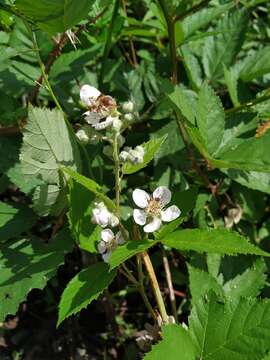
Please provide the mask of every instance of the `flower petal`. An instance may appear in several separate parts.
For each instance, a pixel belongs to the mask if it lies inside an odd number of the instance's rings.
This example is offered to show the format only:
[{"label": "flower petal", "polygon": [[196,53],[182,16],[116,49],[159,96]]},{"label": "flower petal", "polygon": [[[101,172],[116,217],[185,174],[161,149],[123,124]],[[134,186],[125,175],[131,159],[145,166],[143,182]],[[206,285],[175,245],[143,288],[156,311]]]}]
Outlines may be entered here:
[{"label": "flower petal", "polygon": [[113,214],[110,215],[110,219],[109,223],[110,221],[110,226],[113,227],[119,226],[118,225],[119,223],[119,219]]},{"label": "flower petal", "polygon": [[133,212],[133,217],[135,222],[139,225],[145,225],[146,221],[146,215],[145,211],[138,209],[134,209]]},{"label": "flower petal", "polygon": [[113,123],[114,118],[110,116],[108,116],[105,121],[99,122],[99,123],[94,125],[93,123],[93,127],[97,130],[102,130],[112,125]]},{"label": "flower petal", "polygon": [[85,119],[85,121],[89,124],[93,126],[98,124],[99,122],[102,118],[102,117],[99,113],[95,112],[88,111],[84,113]]},{"label": "flower petal", "polygon": [[119,232],[121,231],[117,232],[116,236],[115,236],[117,244],[120,245],[125,243],[125,241],[124,237],[123,237],[121,232]]},{"label": "flower petal", "polygon": [[180,216],[181,212],[179,208],[177,206],[173,205],[162,211],[161,212],[161,217],[162,221],[167,222],[173,221],[174,220]]},{"label": "flower petal", "polygon": [[109,229],[105,229],[101,231],[101,236],[102,240],[106,243],[108,243],[114,239],[114,232],[113,234],[112,230]]},{"label": "flower petal", "polygon": [[160,218],[154,217],[152,221],[153,222],[151,222],[145,226],[144,227],[144,232],[148,233],[153,232],[159,230],[159,229],[161,226],[162,222]]},{"label": "flower petal", "polygon": [[139,189],[135,189],[133,192],[132,197],[133,195],[133,200],[137,206],[139,206],[141,208],[146,208],[150,199],[150,195],[146,192],[143,190]]},{"label": "flower petal", "polygon": [[92,86],[88,85],[83,85],[80,90],[80,96],[81,100],[86,107],[93,105],[93,103],[101,94],[101,92],[99,90]]},{"label": "flower petal", "polygon": [[104,254],[102,253],[106,252],[107,248],[106,244],[102,239],[98,244],[97,248],[98,248],[99,253]]},{"label": "flower petal", "polygon": [[163,186],[159,186],[158,189],[157,187],[153,193],[153,198],[160,201],[160,204],[161,208],[162,208],[168,204],[171,200],[171,192],[167,187]]},{"label": "flower petal", "polygon": [[104,262],[108,263],[110,258],[112,254],[112,252],[108,252],[102,255],[102,257]]}]

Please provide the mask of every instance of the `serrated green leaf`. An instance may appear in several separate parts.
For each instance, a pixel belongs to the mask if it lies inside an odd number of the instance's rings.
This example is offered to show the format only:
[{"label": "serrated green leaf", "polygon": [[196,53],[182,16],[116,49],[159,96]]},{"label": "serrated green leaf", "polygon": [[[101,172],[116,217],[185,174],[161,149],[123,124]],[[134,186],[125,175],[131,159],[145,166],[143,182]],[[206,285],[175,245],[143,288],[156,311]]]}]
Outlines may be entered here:
[{"label": "serrated green leaf", "polygon": [[225,297],[224,296],[224,292],[222,287],[214,277],[210,274],[205,271],[202,270],[194,267],[190,265],[188,265],[189,278],[190,286],[190,290],[192,299],[192,303],[195,303],[201,298],[211,291],[212,291],[218,296],[221,298]]},{"label": "serrated green leaf", "polygon": [[0,265],[1,272],[0,287],[0,321],[3,321],[8,314],[15,314],[20,303],[24,301],[29,291],[35,288],[43,289],[49,279],[56,275],[57,267],[63,263],[65,254],[71,250],[73,243],[67,230],[63,230],[46,244],[39,239],[34,238],[30,239],[13,240],[8,242],[1,246]]},{"label": "serrated green leaf", "polygon": [[224,172],[230,178],[246,187],[266,193],[270,194],[270,173],[259,172],[251,171],[243,171],[234,169],[224,170],[223,168],[222,172]]},{"label": "serrated green leaf", "polygon": [[103,263],[99,263],[92,265],[88,268],[83,270],[78,274],[70,281],[62,294],[59,306],[59,312],[57,326],[64,320],[68,317],[77,313],[84,308],[85,308],[103,292],[107,288],[114,278],[117,272],[113,271],[109,272],[108,264]]},{"label": "serrated green leaf", "polygon": [[165,237],[161,242],[165,245],[180,250],[186,251],[190,250],[200,252],[234,255],[239,254],[249,254],[265,256],[270,256],[269,254],[250,243],[247,239],[235,232],[222,229],[187,229],[183,230],[180,230],[165,236]]},{"label": "serrated green leaf", "polygon": [[21,234],[30,229],[34,224],[36,219],[35,215],[31,209],[25,206],[14,207],[5,203],[0,201],[0,241],[9,239]]},{"label": "serrated green leaf", "polygon": [[144,150],[144,155],[143,162],[138,164],[133,164],[129,162],[125,163],[123,166],[122,170],[124,174],[132,174],[142,169],[147,166],[150,161],[154,158],[156,153],[157,153],[167,137],[167,135],[162,136],[164,137],[158,138],[154,138],[145,143],[141,144]]},{"label": "serrated green leaf", "polygon": [[[55,205],[58,211],[53,213],[58,213],[65,207],[65,187],[63,183],[63,177],[59,170],[61,165],[69,166],[76,170],[80,170],[81,164],[79,149],[74,136],[69,130],[61,111],[29,107],[29,115],[27,124],[24,129],[23,134],[23,144],[20,157],[22,166],[22,172],[26,179],[40,179],[44,183],[35,191],[34,200],[36,207],[42,215],[46,215],[50,212],[51,206]],[[49,193],[54,196],[48,196]]]},{"label": "serrated green leaf", "polygon": [[82,249],[91,252],[96,252],[96,241],[100,239],[100,227],[95,225],[91,223],[93,202],[95,197],[91,192],[79,183],[70,179],[69,182],[69,193],[68,197],[69,205],[68,217],[71,231],[77,242]]},{"label": "serrated green leaf", "polygon": [[115,206],[114,202],[105,195],[100,185],[95,182],[95,181],[80,174],[74,171],[69,168],[62,167],[62,170],[74,180],[86,188],[91,192],[94,194],[104,202],[109,209],[113,211],[115,210]]},{"label": "serrated green leaf", "polygon": [[180,325],[176,324],[171,324],[169,325],[163,325],[162,330],[162,340],[159,341],[159,343],[153,346],[151,351],[144,357],[144,360],[159,360],[162,358],[166,358],[166,360],[174,360],[178,359],[185,360],[195,360],[196,350],[193,344],[188,332]]},{"label": "serrated green leaf", "polygon": [[261,360],[270,349],[270,301],[261,302],[256,299],[234,299],[225,303],[217,302],[214,295],[212,294],[205,299],[200,299],[193,308],[189,319],[190,329],[190,334],[197,349],[197,355],[200,359],[217,360]]},{"label": "serrated green leaf", "polygon": [[198,105],[197,118],[197,122],[200,133],[204,141],[206,147],[209,153],[212,154],[217,150],[219,146],[223,136],[225,124],[225,115],[220,99],[215,94],[212,88],[206,83],[204,83],[199,92]]},{"label": "serrated green leaf", "polygon": [[157,241],[151,240],[132,240],[134,241],[129,241],[118,247],[114,250],[111,256],[109,261],[110,267],[110,269],[114,269],[127,260],[133,256],[148,249],[153,246],[157,244]]},{"label": "serrated green leaf", "polygon": [[55,35],[56,33],[63,32],[69,29],[75,25],[83,19],[87,18],[88,13],[92,7],[94,0],[80,0],[80,2],[73,0],[41,0],[34,2],[30,0],[16,0],[15,4],[20,11],[25,15],[36,22],[37,24],[43,31],[47,32],[51,35]]},{"label": "serrated green leaf", "polygon": [[243,273],[238,275],[224,284],[223,288],[226,297],[233,299],[241,297],[245,298],[248,297],[254,297],[258,296],[261,290],[265,284],[266,276],[266,265],[263,259],[257,259],[252,266],[246,269]]},{"label": "serrated green leaf", "polygon": [[240,102],[238,98],[238,93],[237,89],[238,83],[238,73],[232,66],[229,70],[223,63],[224,79],[226,84],[229,92],[230,97],[234,106],[239,106],[240,104]]},{"label": "serrated green leaf", "polygon": [[205,27],[213,20],[218,17],[223,13],[227,11],[233,6],[233,2],[228,3],[230,4],[215,6],[217,7],[211,7],[200,10],[185,18],[182,22],[182,28],[186,39],[193,35],[196,31]]},{"label": "serrated green leaf", "polygon": [[203,51],[203,65],[207,78],[213,81],[220,79],[223,75],[223,64],[226,66],[230,66],[233,62],[243,43],[248,22],[248,13],[243,9],[241,10],[236,10],[228,14],[222,19],[220,21],[215,29],[219,34],[215,36],[206,38]]},{"label": "serrated green leaf", "polygon": [[270,52],[270,46],[267,46],[255,52],[251,55],[246,57],[243,61],[242,69],[241,69],[240,73],[240,77],[243,81],[247,82],[252,80],[265,74],[270,73],[270,66],[269,62]]}]

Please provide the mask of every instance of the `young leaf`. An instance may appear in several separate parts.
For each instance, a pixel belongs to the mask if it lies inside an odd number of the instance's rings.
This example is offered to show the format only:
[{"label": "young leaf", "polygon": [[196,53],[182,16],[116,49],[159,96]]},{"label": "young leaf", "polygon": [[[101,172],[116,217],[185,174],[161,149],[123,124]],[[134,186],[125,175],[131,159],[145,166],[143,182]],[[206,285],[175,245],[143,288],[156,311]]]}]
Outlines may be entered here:
[{"label": "young leaf", "polygon": [[30,0],[16,0],[15,4],[20,11],[25,15],[36,22],[39,27],[44,31],[49,33],[51,35],[64,32],[72,27],[82,20],[86,18],[93,5],[94,0],[80,0],[79,2],[75,0],[59,0],[55,1],[49,0],[40,0],[34,2]]},{"label": "young leaf", "polygon": [[70,179],[69,182],[69,196],[68,194],[69,209],[68,216],[70,228],[73,235],[80,246],[83,249],[90,252],[96,252],[96,247],[95,242],[100,239],[100,227],[95,225],[91,223],[93,203],[95,196],[87,189],[79,183]]},{"label": "young leaf", "polygon": [[[37,197],[39,194],[38,205],[41,209],[43,204],[48,207],[48,203],[52,204],[52,199],[60,203],[59,206],[60,211],[65,206],[65,202],[61,196],[64,191],[63,179],[59,171],[61,165],[72,167],[75,170],[80,170],[81,165],[80,154],[74,135],[70,133],[61,111],[29,107],[29,115],[28,120],[23,132],[23,144],[20,157],[22,165],[22,172],[27,179],[38,178],[45,184],[40,187]],[[47,195],[49,187],[53,187],[52,191],[54,196],[49,198]],[[56,198],[53,197],[57,194]]]},{"label": "young leaf", "polygon": [[80,174],[68,168],[63,167],[62,170],[74,180],[86,188],[91,192],[94,194],[104,202],[109,209],[113,211],[115,210],[115,206],[114,202],[105,195],[100,185],[95,182],[95,181]]},{"label": "young leaf", "polygon": [[189,319],[190,329],[190,334],[197,349],[197,355],[199,359],[220,360],[261,360],[270,349],[270,301],[261,302],[256,299],[251,299],[237,298],[227,302],[225,304],[216,301],[214,294],[212,294],[205,299],[201,298],[193,308]]},{"label": "young leaf", "polygon": [[172,324],[168,325],[163,325],[162,330],[162,340],[159,341],[159,343],[153,346],[151,351],[144,357],[144,360],[159,360],[163,358],[167,360],[174,360],[178,359],[185,360],[195,360],[196,356],[196,350],[194,345],[187,330],[184,329],[181,325],[177,324]]},{"label": "young leaf", "polygon": [[264,75],[270,72],[270,65],[269,61],[270,53],[270,46],[268,46],[261,49],[249,56],[244,59],[242,68],[240,72],[240,77],[243,81],[247,82]]},{"label": "young leaf", "polygon": [[13,237],[17,236],[26,231],[32,227],[36,219],[35,215],[31,209],[25,206],[15,207],[12,206],[0,201],[0,240],[6,240]]},{"label": "young leaf", "polygon": [[128,162],[124,164],[122,170],[124,174],[132,174],[142,169],[147,166],[149,162],[153,159],[166,139],[168,135],[164,135],[164,136],[160,138],[152,139],[149,141],[141,145],[144,149],[144,158],[142,163],[137,164],[133,164]]},{"label": "young leaf", "polygon": [[217,150],[221,142],[223,136],[225,123],[225,114],[220,100],[215,94],[211,87],[205,82],[201,88],[199,94],[198,104],[197,121],[198,127],[201,135],[207,148],[209,153],[212,154]]},{"label": "young leaf", "polygon": [[0,260],[1,273],[0,286],[0,321],[4,321],[5,317],[9,314],[15,314],[20,303],[24,301],[29,291],[35,288],[43,289],[49,279],[56,275],[57,267],[63,263],[65,254],[72,249],[73,242],[68,231],[64,229],[51,239],[48,245],[44,243],[39,239],[34,238],[9,241],[2,246]]},{"label": "young leaf", "polygon": [[77,313],[84,308],[86,308],[93,300],[97,299],[100,294],[107,288],[114,278],[117,272],[113,271],[109,272],[108,265],[104,263],[96,263],[88,268],[83,270],[79,273],[69,282],[62,295],[59,306],[59,314],[58,319],[57,326],[59,326],[63,320],[72,315]]},{"label": "young leaf", "polygon": [[113,269],[117,267],[133,256],[148,249],[149,248],[157,244],[157,241],[151,240],[135,240],[137,241],[132,240],[134,241],[129,241],[120,246],[115,250],[114,250],[112,254],[109,262],[110,264],[110,269]]},{"label": "young leaf", "polygon": [[187,229],[183,230],[180,230],[165,236],[165,237],[161,242],[165,245],[180,250],[184,250],[186,251],[191,250],[201,252],[224,254],[232,255],[241,254],[249,254],[265,256],[270,256],[269,254],[252,244],[242,236],[237,233],[223,229]]}]

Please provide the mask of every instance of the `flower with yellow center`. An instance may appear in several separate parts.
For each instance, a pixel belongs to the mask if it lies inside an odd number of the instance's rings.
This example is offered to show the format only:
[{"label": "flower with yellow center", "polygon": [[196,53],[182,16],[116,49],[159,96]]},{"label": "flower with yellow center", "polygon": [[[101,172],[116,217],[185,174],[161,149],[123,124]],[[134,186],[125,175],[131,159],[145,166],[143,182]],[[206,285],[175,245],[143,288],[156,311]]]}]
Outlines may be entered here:
[{"label": "flower with yellow center", "polygon": [[170,203],[171,199],[171,191],[167,187],[163,186],[159,186],[153,193],[151,196],[143,190],[139,189],[135,189],[133,192],[133,199],[136,205],[142,209],[134,209],[133,214],[134,221],[139,225],[144,226],[144,232],[148,233],[153,232],[159,230],[163,222],[169,222],[174,220],[180,216],[181,212],[177,206],[173,205],[165,209],[164,207]]}]

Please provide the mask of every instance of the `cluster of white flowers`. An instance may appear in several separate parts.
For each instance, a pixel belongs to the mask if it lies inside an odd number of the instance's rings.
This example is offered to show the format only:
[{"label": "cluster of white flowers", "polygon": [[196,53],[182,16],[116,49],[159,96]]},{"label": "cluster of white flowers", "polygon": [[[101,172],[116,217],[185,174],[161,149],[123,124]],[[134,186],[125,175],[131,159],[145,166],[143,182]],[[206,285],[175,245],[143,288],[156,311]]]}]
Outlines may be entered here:
[{"label": "cluster of white flowers", "polygon": [[114,98],[108,95],[103,95],[99,90],[92,86],[88,85],[83,85],[80,90],[80,96],[82,103],[89,109],[84,114],[86,122],[92,126],[96,130],[102,130],[109,127],[113,127],[117,131],[121,130],[122,123],[118,116],[120,115],[117,110],[117,106],[116,102]]},{"label": "cluster of white flowers", "polygon": [[102,202],[98,202],[100,203],[95,203],[95,206],[92,211],[92,223],[100,225],[103,229],[101,232],[101,240],[99,241],[98,248],[99,253],[102,255],[104,262],[108,262],[112,253],[117,247],[119,245],[124,243],[124,239],[120,231],[114,234],[112,230],[106,227],[115,227],[119,225],[119,219],[107,209],[106,205]]},{"label": "cluster of white flowers", "polygon": [[118,226],[119,222],[119,219],[107,209],[106,205],[102,202],[98,202],[100,203],[95,203],[95,206],[92,211],[92,223],[100,225],[103,228],[108,227],[106,226],[114,227]]},{"label": "cluster of white flowers", "polygon": [[180,216],[181,212],[177,206],[173,205],[165,209],[164,208],[171,200],[171,191],[167,187],[163,186],[159,186],[153,193],[151,196],[143,190],[139,189],[135,189],[133,192],[133,199],[135,203],[140,209],[134,209],[133,214],[134,221],[139,225],[144,226],[144,232],[149,233],[154,232],[160,229],[162,222],[169,222],[174,220]]},{"label": "cluster of white flowers", "polygon": [[120,161],[123,162],[131,162],[135,164],[143,163],[144,159],[144,156],[145,152],[143,147],[141,146],[137,146],[133,149],[129,147],[124,147],[123,151],[120,152],[119,157]]}]

